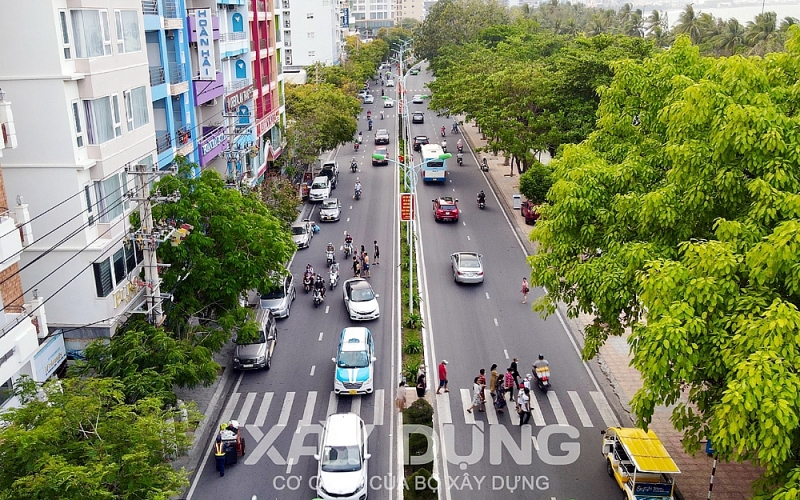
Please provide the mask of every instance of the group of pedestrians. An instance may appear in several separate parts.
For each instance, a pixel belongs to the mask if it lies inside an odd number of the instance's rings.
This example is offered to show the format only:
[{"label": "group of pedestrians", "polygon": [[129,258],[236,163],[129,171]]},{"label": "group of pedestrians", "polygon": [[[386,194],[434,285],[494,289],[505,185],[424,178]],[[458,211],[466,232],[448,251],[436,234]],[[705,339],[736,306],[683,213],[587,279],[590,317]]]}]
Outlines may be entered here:
[{"label": "group of pedestrians", "polygon": [[[364,245],[361,245],[360,250],[357,254],[353,255],[352,269],[353,269],[354,277],[371,278],[370,267],[370,258],[366,250]],[[379,265],[380,251],[377,240],[373,240],[374,247],[372,261],[375,265]]]}]

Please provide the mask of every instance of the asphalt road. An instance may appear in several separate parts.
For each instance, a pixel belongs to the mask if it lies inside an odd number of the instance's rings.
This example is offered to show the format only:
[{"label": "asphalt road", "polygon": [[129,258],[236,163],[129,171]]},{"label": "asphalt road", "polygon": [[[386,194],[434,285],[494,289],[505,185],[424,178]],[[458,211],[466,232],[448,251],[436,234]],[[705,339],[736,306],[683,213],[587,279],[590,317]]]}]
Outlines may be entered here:
[{"label": "asphalt road", "polygon": [[[379,119],[382,106],[379,86],[372,85],[376,103],[365,107],[359,122],[365,142],[357,153],[351,143],[339,149],[336,156],[340,169],[338,186],[331,194],[342,201],[342,216],[339,222],[319,222],[318,207],[314,207],[312,218],[321,228],[308,248],[297,252],[290,267],[296,283],[296,296],[289,319],[278,320],[278,340],[270,371],[240,373],[223,412],[223,421],[233,417],[245,426],[246,454],[221,477],[215,470],[213,457],[203,462],[191,500],[250,499],[255,493],[259,499],[306,500],[313,498],[317,463],[314,457],[322,424],[330,413],[356,412],[370,429],[369,450],[372,456],[368,464],[372,487],[371,498],[392,499],[395,493],[389,476],[394,459],[394,435],[396,413],[393,409],[394,389],[399,371],[393,360],[396,290],[397,209],[396,205],[397,179],[395,166],[371,166],[374,132],[380,128],[389,128],[391,135],[389,149],[391,158],[396,159],[396,108],[385,108],[385,120]],[[350,397],[333,395],[334,358],[341,330],[349,326],[365,326],[373,332],[376,348],[375,392],[371,395]],[[341,249],[345,231],[349,231],[357,248],[363,245],[373,259],[373,241],[378,240],[382,256],[379,265],[372,264],[370,281],[379,298],[381,316],[378,320],[358,323],[349,319],[342,298],[342,283],[352,276],[352,262],[345,262]],[[302,274],[308,262],[318,271],[326,271],[325,248],[329,241],[335,244],[341,269],[340,284],[333,290],[328,289],[325,302],[317,309],[313,307],[311,295],[303,292]],[[358,176],[364,186],[361,200],[353,200],[354,184]],[[374,130],[367,131],[366,109],[373,111]],[[361,166],[357,174],[350,171],[350,160],[355,157]],[[395,97],[395,89],[385,88],[387,96]]]},{"label": "asphalt road", "polygon": [[[526,305],[521,304],[521,280],[530,274],[523,250],[474,157],[465,148],[464,165],[459,167],[453,158],[448,161],[448,182],[441,184],[418,184],[418,214],[426,304],[426,325],[429,336],[428,353],[434,373],[440,360],[447,359],[450,392],[435,396],[438,429],[445,441],[437,462],[441,477],[447,477],[445,499],[511,498],[595,500],[620,497],[621,493],[612,479],[607,476],[600,450],[601,430],[616,420],[594,379],[581,361],[570,335],[556,315],[544,320],[531,311],[530,304],[542,291],[533,289]],[[503,415],[495,412],[490,403],[484,412],[467,413],[473,380],[480,368],[485,368],[488,382],[490,365],[495,362],[502,376],[515,356],[519,358],[519,371],[523,376],[531,371],[531,364],[541,352],[551,363],[553,389],[546,394],[532,388],[534,415],[529,426],[520,427],[512,404]],[[486,278],[482,285],[454,284],[449,254],[458,251],[473,251],[482,254]],[[448,150],[455,155],[458,137],[450,132],[452,120],[427,111],[425,124],[412,124],[411,135],[427,134],[432,142],[441,142],[440,127],[446,125]],[[457,223],[436,223],[429,200],[444,195],[457,197],[462,214]],[[426,70],[407,78],[408,94],[425,93],[424,83],[432,77]],[[487,207],[481,211],[476,205],[476,193],[482,189],[487,193]],[[436,390],[433,373],[428,382],[432,390]],[[410,106],[411,111],[427,108],[420,104]]]}]

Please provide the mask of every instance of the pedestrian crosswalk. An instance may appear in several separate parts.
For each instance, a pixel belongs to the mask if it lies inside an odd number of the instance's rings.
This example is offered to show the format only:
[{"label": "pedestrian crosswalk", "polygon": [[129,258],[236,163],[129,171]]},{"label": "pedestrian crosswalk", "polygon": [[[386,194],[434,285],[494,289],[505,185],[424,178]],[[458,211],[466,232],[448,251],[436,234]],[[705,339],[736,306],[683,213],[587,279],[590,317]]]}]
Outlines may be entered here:
[{"label": "pedestrian crosswalk", "polygon": [[[304,426],[322,422],[330,415],[343,412],[357,413],[370,426],[385,426],[387,412],[385,390],[379,389],[369,396],[355,397],[339,397],[333,391],[327,392],[309,391],[302,398],[302,393],[288,392],[282,394],[273,392],[260,393],[254,392],[232,394],[220,421],[237,420],[242,426],[253,427],[273,426],[286,427],[296,421],[298,430]],[[601,426],[608,427],[620,425],[603,394],[593,390],[583,397],[576,390],[563,393],[549,391],[545,394],[532,391],[531,422],[534,426],[556,425],[589,428]],[[435,395],[437,416],[442,424],[462,423],[475,426],[480,420],[492,425],[518,425],[519,418],[511,401],[503,413],[496,412],[488,399],[485,412],[479,412],[476,407],[471,414],[465,411],[471,406],[472,395],[468,389],[461,389],[457,394],[445,393]]]}]

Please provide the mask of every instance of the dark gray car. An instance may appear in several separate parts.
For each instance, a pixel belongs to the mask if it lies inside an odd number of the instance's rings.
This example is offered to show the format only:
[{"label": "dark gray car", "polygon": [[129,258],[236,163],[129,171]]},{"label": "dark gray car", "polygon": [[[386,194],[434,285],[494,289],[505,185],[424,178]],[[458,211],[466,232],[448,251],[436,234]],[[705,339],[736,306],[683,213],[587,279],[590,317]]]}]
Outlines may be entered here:
[{"label": "dark gray car", "polygon": [[245,340],[237,336],[237,340],[233,358],[235,370],[248,370],[269,369],[271,366],[271,360],[277,340],[277,331],[275,319],[269,310],[257,308],[255,314],[255,319],[259,326],[258,334],[256,338],[252,338]]},{"label": "dark gray car", "polygon": [[296,296],[296,292],[292,274],[288,274],[281,278],[271,290],[261,294],[259,303],[260,308],[270,310],[275,318],[285,318],[289,316],[292,303]]}]

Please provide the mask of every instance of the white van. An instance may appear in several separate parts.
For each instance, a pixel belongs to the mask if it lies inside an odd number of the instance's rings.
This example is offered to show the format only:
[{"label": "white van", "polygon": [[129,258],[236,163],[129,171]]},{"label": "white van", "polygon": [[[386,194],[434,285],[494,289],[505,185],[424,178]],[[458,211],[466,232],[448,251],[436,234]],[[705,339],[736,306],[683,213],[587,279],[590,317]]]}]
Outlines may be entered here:
[{"label": "white van", "polygon": [[323,499],[338,500],[366,500],[368,491],[367,461],[371,458],[367,448],[367,433],[363,420],[355,413],[331,414],[327,419],[320,443],[318,453],[313,457],[318,461],[317,496]]},{"label": "white van", "polygon": [[309,195],[309,201],[321,201],[331,196],[331,186],[330,179],[326,176],[318,176],[313,179]]},{"label": "white van", "polygon": [[342,394],[356,395],[361,394],[372,394],[374,385],[374,362],[376,361],[373,337],[369,329],[362,327],[349,327],[343,329],[338,346],[337,357],[331,359],[335,364],[334,391],[337,395]]}]

